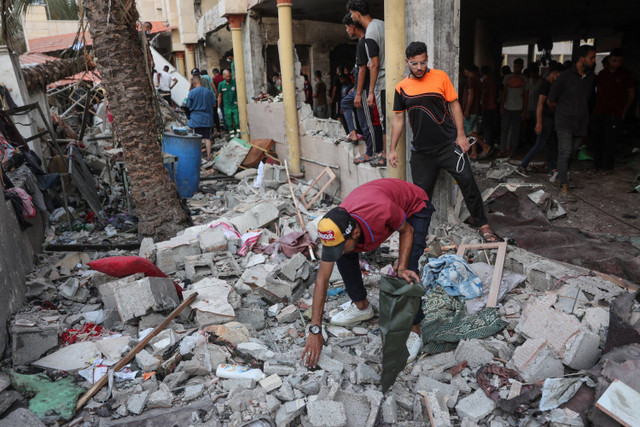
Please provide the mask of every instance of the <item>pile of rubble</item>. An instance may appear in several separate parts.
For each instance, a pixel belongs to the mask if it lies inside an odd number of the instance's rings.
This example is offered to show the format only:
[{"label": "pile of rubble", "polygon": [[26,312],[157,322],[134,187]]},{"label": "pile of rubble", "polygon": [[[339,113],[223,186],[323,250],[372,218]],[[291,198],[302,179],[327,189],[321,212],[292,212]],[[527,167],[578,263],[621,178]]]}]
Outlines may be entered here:
[{"label": "pile of rubble", "polygon": [[[316,370],[306,369],[301,359],[309,324],[317,255],[317,223],[332,204],[326,201],[309,210],[300,205],[307,224],[301,227],[285,174],[280,166],[264,165],[261,172],[246,169],[234,179],[202,183],[205,190],[188,202],[196,223],[164,243],[144,239],[138,252],[44,254],[27,284],[27,304],[11,321],[11,359],[3,361],[7,372],[0,375],[0,416],[12,421],[31,418],[31,425],[75,420],[72,425],[118,425],[132,421],[175,425],[305,425],[310,426],[439,425],[586,425],[587,420],[609,418],[592,405],[616,378],[613,368],[640,364],[640,352],[630,331],[640,332],[640,306],[624,288],[594,276],[568,277],[552,282],[523,267],[521,284],[503,295],[498,312],[507,326],[492,337],[454,342],[452,351],[421,356],[402,371],[391,389],[384,395],[380,388],[382,337],[376,319],[349,329],[328,324],[331,314],[350,302],[336,268],[331,278],[325,313],[326,342]],[[398,239],[395,235],[378,250],[364,255],[361,264],[371,304],[378,308],[378,283],[397,257]],[[65,397],[66,407],[37,395],[37,387],[24,385],[28,381],[44,381],[48,391],[75,387]],[[430,251],[435,257],[439,249],[457,243],[479,243],[471,232],[455,243],[442,228]],[[79,397],[106,375],[110,379],[77,413],[73,410]],[[603,354],[612,337],[614,310],[620,320],[614,332],[625,336]],[[132,351],[135,355],[123,369],[108,375],[109,368]],[[484,251],[468,251],[471,269],[478,267]],[[166,317],[196,292],[195,300],[173,318]],[[310,189],[307,183],[294,184],[296,198]],[[638,373],[625,383],[639,394]],[[478,274],[487,288],[492,278]],[[154,335],[142,349],[139,345],[150,334]],[[171,318],[165,328],[155,329]],[[614,353],[617,359],[603,362]]]}]

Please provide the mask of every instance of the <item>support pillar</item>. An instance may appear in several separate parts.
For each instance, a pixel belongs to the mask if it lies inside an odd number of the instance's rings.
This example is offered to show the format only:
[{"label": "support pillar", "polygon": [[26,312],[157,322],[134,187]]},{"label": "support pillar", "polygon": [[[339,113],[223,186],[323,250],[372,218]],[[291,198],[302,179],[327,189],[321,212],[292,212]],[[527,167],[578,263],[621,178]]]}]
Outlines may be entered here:
[{"label": "support pillar", "polygon": [[184,51],[177,51],[176,54],[176,63],[177,61],[176,68],[177,68],[179,73],[184,76],[187,77],[185,71],[185,55]]},{"label": "support pillar", "polygon": [[283,100],[285,111],[285,119],[286,135],[289,157],[289,169],[292,174],[300,174],[301,170],[300,163],[299,125],[296,101],[294,68],[292,18],[292,12],[293,0],[277,0],[279,32],[279,45]]},{"label": "support pillar", "polygon": [[195,59],[195,44],[187,44],[185,45],[186,49],[185,58],[186,65],[185,74],[189,74],[196,66]]},{"label": "support pillar", "polygon": [[250,137],[248,132],[247,117],[247,97],[245,69],[244,52],[242,42],[242,26],[245,16],[244,14],[233,14],[226,17],[229,22],[232,35],[232,42],[234,58],[235,72],[235,77],[237,94],[239,118],[240,122],[241,137],[245,142],[250,142]]},{"label": "support pillar", "polygon": [[[385,126],[387,137],[387,149],[389,152],[391,145],[391,136],[393,116],[396,114],[393,111],[393,104],[395,89],[398,83],[404,78],[405,66],[406,27],[405,20],[405,0],[385,0],[384,5],[385,39],[386,107]],[[396,149],[398,154],[398,165],[396,169],[388,165],[387,168],[387,176],[390,178],[397,178],[406,180],[406,136],[404,131],[401,136]]]}]

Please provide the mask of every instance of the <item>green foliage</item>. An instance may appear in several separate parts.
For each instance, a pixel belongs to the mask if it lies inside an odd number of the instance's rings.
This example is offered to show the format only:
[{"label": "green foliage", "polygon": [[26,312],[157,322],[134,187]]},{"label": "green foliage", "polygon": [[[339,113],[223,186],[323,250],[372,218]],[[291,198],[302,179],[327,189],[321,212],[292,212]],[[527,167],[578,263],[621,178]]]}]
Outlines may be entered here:
[{"label": "green foliage", "polygon": [[77,0],[45,0],[48,6],[48,18],[51,20],[77,20],[79,17],[79,9]]}]

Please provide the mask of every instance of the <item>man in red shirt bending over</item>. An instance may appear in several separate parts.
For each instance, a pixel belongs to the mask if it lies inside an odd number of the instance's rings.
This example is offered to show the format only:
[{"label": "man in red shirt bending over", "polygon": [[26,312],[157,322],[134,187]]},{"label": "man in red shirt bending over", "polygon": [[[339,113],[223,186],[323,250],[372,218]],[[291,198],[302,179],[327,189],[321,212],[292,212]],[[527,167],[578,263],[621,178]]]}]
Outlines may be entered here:
[{"label": "man in red shirt bending over", "polygon": [[[316,367],[324,342],[321,332],[323,312],[329,281],[335,262],[343,279],[347,293],[353,302],[347,309],[333,316],[329,322],[334,325],[347,326],[371,319],[375,315],[368,301],[360,270],[359,253],[375,250],[397,230],[400,235],[398,265],[397,271],[398,277],[410,283],[420,280],[418,273],[418,260],[424,252],[429,225],[434,209],[425,191],[415,185],[402,180],[389,178],[375,180],[362,185],[353,190],[338,207],[328,212],[318,224],[318,235],[323,245],[321,261],[314,290],[310,331],[303,356],[308,367]],[[407,343],[409,354],[408,363],[415,359],[421,348],[420,323],[424,317],[422,310],[417,311]]]}]

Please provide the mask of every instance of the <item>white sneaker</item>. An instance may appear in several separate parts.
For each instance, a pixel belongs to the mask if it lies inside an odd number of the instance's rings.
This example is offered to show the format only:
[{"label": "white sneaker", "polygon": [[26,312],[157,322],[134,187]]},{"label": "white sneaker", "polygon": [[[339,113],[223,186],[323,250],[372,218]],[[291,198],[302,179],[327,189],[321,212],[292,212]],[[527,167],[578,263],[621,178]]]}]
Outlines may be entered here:
[{"label": "white sneaker", "polygon": [[372,307],[370,304],[367,308],[363,310],[359,310],[356,305],[352,303],[348,308],[340,312],[335,315],[330,319],[330,323],[334,325],[341,326],[348,326],[364,321],[368,320],[374,317],[374,312]]},{"label": "white sneaker", "polygon": [[407,347],[409,352],[409,356],[407,360],[407,364],[415,360],[419,353],[422,348],[422,339],[418,334],[414,332],[410,332],[409,336],[406,342]]}]

